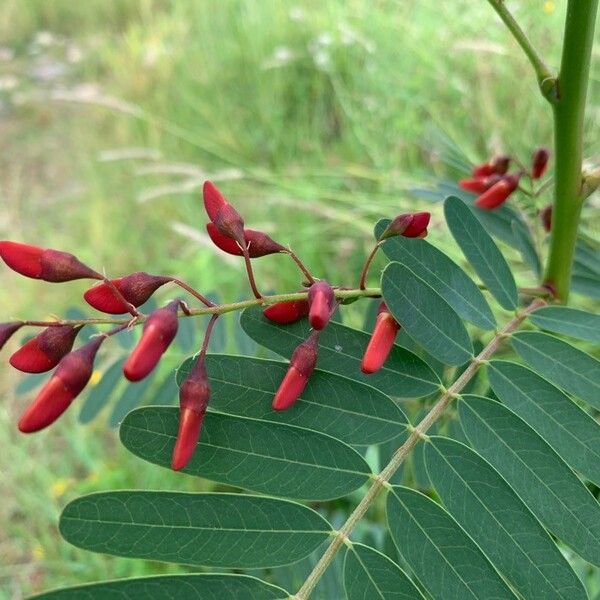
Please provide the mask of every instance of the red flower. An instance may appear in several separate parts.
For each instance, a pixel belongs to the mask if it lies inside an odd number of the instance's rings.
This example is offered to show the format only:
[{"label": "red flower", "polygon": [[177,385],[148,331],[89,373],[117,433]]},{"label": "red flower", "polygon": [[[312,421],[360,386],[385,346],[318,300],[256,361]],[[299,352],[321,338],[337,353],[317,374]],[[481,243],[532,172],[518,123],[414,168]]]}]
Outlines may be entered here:
[{"label": "red flower", "polygon": [[474,177],[485,177],[494,174],[498,174],[502,175],[507,173],[510,163],[510,157],[505,155],[500,155],[493,158],[487,162],[476,166],[473,168],[472,173]]},{"label": "red flower", "polygon": [[273,399],[272,407],[276,410],[284,410],[292,406],[302,393],[310,377],[316,366],[318,355],[318,347],[319,331],[313,331],[307,339],[297,347],[292,355],[288,369]]},{"label": "red flower", "polygon": [[375,326],[362,360],[361,367],[362,372],[366,374],[371,374],[380,370],[388,357],[393,347],[396,336],[400,326],[388,310],[385,303],[382,301],[379,307]]},{"label": "red flower", "polygon": [[152,312],[144,324],[142,337],[124,365],[124,376],[131,381],[138,381],[146,377],[156,366],[162,356],[166,351],[177,334],[178,326],[178,314],[179,300],[174,300],[166,306]]},{"label": "red flower", "polygon": [[208,216],[219,232],[223,235],[235,241],[243,247],[245,243],[244,230],[244,221],[237,211],[228,203],[216,187],[209,181],[205,181],[203,188],[203,196],[205,208]]},{"label": "red flower", "polygon": [[264,316],[271,321],[281,324],[289,324],[297,321],[306,316],[309,311],[309,304],[307,300],[296,300],[294,301],[280,302],[268,306],[263,312]]},{"label": "red flower", "polygon": [[11,241],[0,241],[0,256],[9,267],[24,276],[55,283],[87,278],[96,279],[102,279],[101,275],[80,262],[74,255],[64,252],[51,249],[47,249]]},{"label": "red flower", "polygon": [[[123,277],[111,280],[114,285],[126,300],[134,306],[138,307],[146,302],[159,287],[171,281],[170,277],[156,276],[143,272],[137,272]],[[105,281],[85,291],[84,298],[88,304],[102,312],[110,314],[122,314],[128,312],[128,308],[121,300],[117,298],[114,292]]]},{"label": "red flower", "polygon": [[520,174],[511,174],[504,177],[476,199],[475,205],[481,208],[490,210],[496,208],[505,202],[512,193],[517,189],[519,182]]},{"label": "red flower", "polygon": [[494,174],[489,176],[463,179],[459,181],[459,186],[464,190],[479,194],[484,192],[497,182],[501,180],[502,176],[497,174]]},{"label": "red flower", "polygon": [[532,179],[539,179],[543,175],[546,170],[548,163],[550,155],[549,151],[543,147],[539,147],[534,153],[532,159]]},{"label": "red flower", "polygon": [[551,204],[545,207],[539,212],[539,216],[542,222],[545,231],[548,233],[551,231],[552,223],[552,214],[553,208]]},{"label": "red flower", "polygon": [[93,363],[97,352],[105,337],[97,337],[77,350],[66,355],[60,362],[55,372],[20,418],[18,425],[19,430],[24,433],[30,433],[38,431],[48,426],[59,418],[86,386],[93,372]]},{"label": "red flower", "polygon": [[[256,258],[271,254],[278,253],[286,250],[284,247],[273,240],[267,235],[259,231],[248,229],[244,229],[244,235],[250,258]],[[212,223],[207,223],[206,228],[210,238],[217,247],[227,253],[238,256],[243,256],[243,250],[234,239],[222,234],[216,226]]]},{"label": "red flower", "polygon": [[188,464],[196,448],[200,435],[202,425],[210,396],[210,389],[203,356],[197,360],[180,388],[179,396],[180,400],[180,410],[179,427],[176,442],[173,450],[171,466],[173,470],[180,470]]},{"label": "red flower", "polygon": [[309,313],[309,321],[311,326],[316,330],[322,330],[328,323],[332,313],[335,298],[333,289],[328,282],[323,280],[313,284],[309,289],[308,295]]},{"label": "red flower", "polygon": [[418,212],[416,213],[401,214],[394,218],[380,237],[379,241],[395,236],[400,235],[412,238],[424,238],[427,234],[427,229],[431,216],[429,212]]},{"label": "red flower", "polygon": [[23,323],[19,322],[7,322],[3,323],[0,323],[0,351],[8,341],[13,334],[23,326]]},{"label": "red flower", "polygon": [[70,325],[62,325],[58,326],[49,326],[39,334],[30,340],[12,355],[9,361],[14,368],[27,373],[41,373],[53,369],[63,357],[71,351],[76,337],[82,326],[74,327]]}]

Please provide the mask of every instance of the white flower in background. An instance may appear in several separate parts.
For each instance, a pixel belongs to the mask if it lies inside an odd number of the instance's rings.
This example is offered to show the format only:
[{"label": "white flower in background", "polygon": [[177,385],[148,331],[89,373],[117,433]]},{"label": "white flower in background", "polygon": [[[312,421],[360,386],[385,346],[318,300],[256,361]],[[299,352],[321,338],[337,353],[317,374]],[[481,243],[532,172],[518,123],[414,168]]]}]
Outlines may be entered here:
[{"label": "white flower in background", "polygon": [[323,70],[327,70],[331,65],[331,56],[329,52],[324,49],[316,51],[313,55],[313,60],[315,64],[319,69]]},{"label": "white flower in background", "polygon": [[76,64],[81,62],[83,58],[83,53],[81,49],[77,46],[71,43],[67,48],[66,54],[66,58],[68,62],[72,64]]},{"label": "white flower in background", "polygon": [[18,78],[13,75],[7,75],[0,78],[0,91],[10,91],[16,88],[19,82]]},{"label": "white flower in background", "polygon": [[34,40],[34,44],[44,47],[48,47],[52,45],[57,41],[55,35],[48,31],[40,31],[35,34]]},{"label": "white flower in background", "polygon": [[292,21],[296,22],[300,22],[306,20],[306,14],[305,9],[299,6],[296,6],[289,9],[289,17]]},{"label": "white flower in background", "polygon": [[285,46],[279,46],[274,49],[272,56],[263,63],[262,68],[267,69],[279,68],[287,65],[296,60],[297,56],[291,49]]}]

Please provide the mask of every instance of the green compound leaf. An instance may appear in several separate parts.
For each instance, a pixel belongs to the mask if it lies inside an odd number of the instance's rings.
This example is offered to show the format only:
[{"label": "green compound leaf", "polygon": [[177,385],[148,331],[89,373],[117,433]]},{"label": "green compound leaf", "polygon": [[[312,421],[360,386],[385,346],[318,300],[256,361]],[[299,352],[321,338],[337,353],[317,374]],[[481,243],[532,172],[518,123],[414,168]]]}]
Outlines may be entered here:
[{"label": "green compound leaf", "polygon": [[167,575],[100,582],[52,591],[33,596],[31,600],[207,600],[241,600],[245,598],[255,600],[281,600],[289,597],[288,593],[280,588],[250,576],[235,574],[207,574],[192,575]]},{"label": "green compound leaf", "polygon": [[542,264],[529,228],[523,221],[518,220],[514,220],[511,224],[512,229],[516,246],[525,262],[530,266],[534,274],[539,278],[542,272]]},{"label": "green compound leaf", "polygon": [[[366,376],[360,370],[360,363],[371,335],[331,321],[320,335],[318,369],[332,372],[370,385],[393,397],[416,398],[428,395],[439,389],[439,379],[425,361],[405,349],[395,346],[384,366],[378,373]],[[307,319],[288,325],[280,325],[273,323],[264,317],[259,307],[253,307],[242,312],[241,323],[246,333],[258,343],[286,358],[290,357],[297,346],[307,338],[310,328]]]},{"label": "green compound leaf", "polygon": [[495,360],[488,364],[488,375],[492,389],[501,401],[534,429],[569,465],[595,484],[600,486],[600,425],[565,394],[550,383],[526,367],[510,362]]},{"label": "green compound leaf", "polygon": [[[407,238],[399,236],[386,240],[382,247],[387,257],[406,266],[432,287],[454,310],[460,317],[483,329],[488,330],[496,328],[496,320],[480,289],[462,269],[444,253],[424,240]],[[383,232],[390,220],[381,220],[376,227],[376,237]]]},{"label": "green compound leaf", "polygon": [[459,403],[459,414],[463,428],[473,448],[493,466],[521,498],[533,514],[583,558],[593,564],[600,565],[600,505],[569,467],[538,434],[516,415],[496,401],[476,396],[466,396]]},{"label": "green compound leaf", "polygon": [[[288,368],[288,364],[273,360],[223,355],[208,355],[207,360],[207,370],[211,386],[210,410],[226,414],[293,425],[328,434],[349,444],[366,445],[381,443],[397,436],[403,431],[407,423],[407,418],[397,404],[379,390],[350,379],[318,370],[314,372],[299,399],[291,408],[285,411],[274,411],[271,406],[274,395]],[[188,358],[178,370],[177,378],[179,383],[186,377],[193,360]]]},{"label": "green compound leaf", "polygon": [[553,383],[596,408],[600,409],[600,362],[588,354],[561,340],[551,335],[539,332],[523,331],[512,334],[511,343],[514,349],[532,369]]},{"label": "green compound leaf", "polygon": [[545,600],[554,599],[585,600],[588,595],[567,561],[539,522],[497,471],[475,452],[459,442],[439,437],[431,437],[425,448],[426,463],[430,478],[444,505],[461,526],[476,542],[486,555],[522,595],[529,600]]},{"label": "green compound leaf", "polygon": [[529,319],[533,324],[542,329],[584,340],[600,343],[600,315],[598,315],[581,310],[566,307],[552,306],[545,306],[535,311],[529,315]]},{"label": "green compound leaf", "polygon": [[387,499],[387,517],[389,529],[400,554],[425,589],[433,598],[441,600],[494,599],[515,599],[514,595],[506,585],[480,549],[445,510],[425,495],[403,487],[393,487]]},{"label": "green compound leaf", "polygon": [[67,505],[61,514],[59,526],[62,537],[75,546],[96,552],[120,556],[184,564],[232,568],[261,568],[288,564],[302,559],[316,549],[329,535],[330,527],[323,517],[311,509],[290,501],[238,494],[200,494],[169,492],[131,491],[118,491],[88,495],[77,499]]},{"label": "green compound leaf", "polygon": [[446,199],[444,208],[447,223],[453,236],[464,254],[471,264],[481,279],[503,308],[511,310],[516,308],[518,301],[518,294],[513,275],[504,257],[491,237],[469,207],[457,197],[450,196]]},{"label": "green compound leaf", "polygon": [[114,392],[122,377],[123,367],[125,359],[120,359],[110,365],[102,375],[100,380],[97,385],[93,387],[86,397],[81,407],[79,415],[79,421],[84,424],[92,421],[109,402]]},{"label": "green compound leaf", "polygon": [[460,365],[472,358],[473,350],[470,338],[462,321],[446,301],[428,284],[409,269],[399,263],[390,263],[383,272],[381,285],[383,297],[389,309],[396,319],[412,338],[420,344],[435,358],[449,365]]},{"label": "green compound leaf", "polygon": [[[297,427],[207,412],[195,454],[183,472],[227,484],[262,493],[307,500],[327,500],[343,496],[361,487],[372,473],[366,462],[354,449],[330,436]],[[121,425],[120,434],[122,443],[134,454],[152,463],[169,467],[178,428],[179,409],[164,407],[144,407],[129,413]]]},{"label": "green compound leaf", "polygon": [[397,564],[380,552],[363,544],[353,543],[352,547],[346,552],[344,564],[344,586],[348,600],[419,600],[424,598],[421,593]]}]

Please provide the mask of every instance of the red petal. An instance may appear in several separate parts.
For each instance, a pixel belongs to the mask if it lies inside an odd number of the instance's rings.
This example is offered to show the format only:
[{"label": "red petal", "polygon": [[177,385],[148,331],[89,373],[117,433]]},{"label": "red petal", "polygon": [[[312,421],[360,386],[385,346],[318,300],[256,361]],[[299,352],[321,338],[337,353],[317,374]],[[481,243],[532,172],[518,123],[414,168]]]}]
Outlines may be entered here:
[{"label": "red petal", "polygon": [[274,322],[282,324],[287,324],[295,322],[307,315],[309,311],[309,305],[307,300],[299,300],[295,301],[282,302],[271,305],[264,310],[263,313],[265,317]]},{"label": "red petal", "polygon": [[279,387],[273,399],[272,407],[276,410],[284,410],[292,406],[300,396],[307,384],[308,378],[299,371],[294,366],[290,366]]},{"label": "red petal", "polygon": [[505,177],[476,199],[475,204],[478,207],[490,210],[499,206],[505,202],[518,186],[519,178],[517,175],[510,175]]},{"label": "red petal", "polygon": [[377,316],[376,324],[366,349],[361,365],[362,372],[366,374],[371,374],[376,372],[381,369],[393,347],[396,336],[400,327],[391,314],[386,312],[382,312]]},{"label": "red petal", "polygon": [[[122,314],[128,312],[127,306],[115,296],[114,291],[107,284],[103,282],[91,288],[84,293],[84,298],[87,303],[94,308],[102,312],[110,314]],[[112,279],[112,282],[119,291],[123,294],[122,285],[122,278]]]},{"label": "red petal", "polygon": [[420,212],[412,214],[413,218],[412,220],[404,231],[402,235],[406,237],[420,237],[427,229],[431,216],[429,212]]},{"label": "red petal", "polygon": [[205,209],[210,220],[214,222],[220,210],[228,204],[225,199],[213,183],[209,181],[205,181],[203,187],[203,197]]},{"label": "red petal", "polygon": [[27,373],[40,373],[48,371],[53,368],[58,364],[58,360],[54,360],[45,352],[40,348],[38,336],[30,340],[10,357],[9,362],[14,368]]},{"label": "red petal", "polygon": [[493,165],[488,162],[478,165],[474,166],[472,170],[472,175],[475,177],[485,177],[490,175],[494,172]]},{"label": "red petal", "polygon": [[334,301],[334,291],[330,284],[325,281],[319,281],[311,286],[308,293],[309,311],[309,321],[314,330],[322,330],[327,324],[331,316],[332,308]]},{"label": "red petal", "polygon": [[533,156],[532,161],[532,178],[537,179],[541,177],[546,170],[548,162],[550,155],[547,149],[542,147],[537,149]]},{"label": "red petal", "polygon": [[180,416],[178,433],[172,456],[171,468],[177,471],[182,469],[188,464],[194,453],[198,442],[204,416],[189,408],[182,408],[180,411]]},{"label": "red petal", "polygon": [[18,427],[21,432],[26,433],[32,433],[40,430],[50,425],[60,417],[71,404],[77,394],[67,388],[62,379],[54,375],[42,389],[36,398],[27,408],[19,420]]},{"label": "red petal", "polygon": [[235,240],[222,234],[213,223],[207,223],[206,229],[213,243],[220,249],[229,254],[238,256],[242,256],[243,252],[242,250]]},{"label": "red petal", "polygon": [[43,270],[41,261],[44,250],[35,246],[9,241],[0,241],[0,256],[9,267],[22,275],[32,278],[40,278]]}]

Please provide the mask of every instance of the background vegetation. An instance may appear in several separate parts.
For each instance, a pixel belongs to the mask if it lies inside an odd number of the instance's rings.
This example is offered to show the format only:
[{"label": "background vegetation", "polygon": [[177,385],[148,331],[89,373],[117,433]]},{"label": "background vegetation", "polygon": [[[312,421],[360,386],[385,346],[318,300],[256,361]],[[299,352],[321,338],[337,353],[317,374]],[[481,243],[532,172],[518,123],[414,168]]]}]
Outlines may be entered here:
[{"label": "background vegetation", "polygon": [[[247,295],[241,262],[227,260],[206,242],[199,190],[204,177],[215,179],[252,224],[291,244],[316,273],[350,283],[361,264],[376,219],[431,202],[413,189],[433,186],[442,179],[455,180],[473,162],[501,149],[527,158],[535,145],[551,143],[549,109],[536,92],[531,69],[486,2],[421,0],[220,1],[130,0],[72,2],[68,0],[3,0],[0,15],[0,237],[68,250],[114,276],[136,270],[177,273],[200,288],[231,299]],[[0,598],[15,598],[57,585],[147,573],[174,571],[174,567],[88,554],[68,546],[56,533],[57,512],[70,498],[95,490],[127,487],[198,489],[198,482],[151,467],[125,452],[104,417],[80,426],[75,409],[50,430],[33,437],[18,436],[14,424],[28,397],[20,377],[5,366],[6,349],[0,367],[0,437],[3,441],[0,470]],[[2,318],[62,314],[76,304],[86,285],[41,286],[0,268],[0,309]],[[552,64],[557,65],[565,2],[512,2],[519,19]],[[597,156],[600,149],[600,44],[595,50],[589,101],[586,156]],[[292,265],[273,257],[256,265],[263,288],[287,289],[297,283]],[[446,234],[435,214],[431,237],[443,243]],[[171,367],[185,355],[185,342],[171,356]],[[222,343],[230,350],[237,349],[233,334]]]}]

